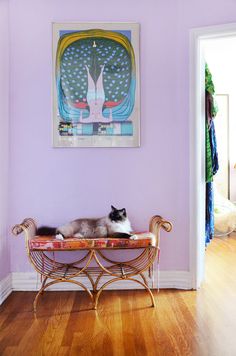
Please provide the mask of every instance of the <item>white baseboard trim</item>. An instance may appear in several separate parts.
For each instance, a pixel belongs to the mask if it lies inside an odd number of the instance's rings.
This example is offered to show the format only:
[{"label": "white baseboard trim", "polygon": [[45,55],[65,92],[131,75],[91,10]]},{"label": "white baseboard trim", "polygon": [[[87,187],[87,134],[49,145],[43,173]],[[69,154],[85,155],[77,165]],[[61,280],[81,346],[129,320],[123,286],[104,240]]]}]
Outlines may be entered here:
[{"label": "white baseboard trim", "polygon": [[191,273],[188,271],[160,271],[159,284],[159,288],[162,289],[168,289],[166,288],[173,289],[178,289],[189,290],[193,289]]},{"label": "white baseboard trim", "polygon": [[[149,287],[157,289],[159,284],[159,288],[161,289],[168,288],[183,289],[187,290],[192,289],[192,281],[191,277],[190,272],[184,271],[159,271],[159,283],[157,281],[157,274],[154,275],[154,280],[152,285],[152,280],[147,276]],[[41,284],[40,275],[35,272],[12,272],[12,291],[36,291],[40,288]],[[139,284],[131,281],[126,280],[122,280],[112,284],[106,288],[112,290],[131,289],[140,289],[144,288]],[[54,291],[58,291],[81,290],[75,284],[63,282],[50,287],[46,290]],[[87,288],[91,289],[91,285],[87,278],[82,278],[82,282]],[[105,276],[102,280],[102,284],[109,278]]]},{"label": "white baseboard trim", "polygon": [[[38,291],[41,285],[40,275],[35,272],[13,272],[6,277],[0,281],[0,306],[9,295],[10,295],[12,291]],[[158,284],[160,289],[169,288],[189,290],[192,289],[192,281],[191,277],[190,272],[184,271],[159,271],[159,284],[158,281],[158,276],[156,272],[154,275],[153,284],[151,279],[146,275],[148,281],[149,287],[156,289],[158,288]],[[126,280],[122,280],[108,286],[107,289],[112,290],[136,289],[140,289],[144,288],[139,284],[131,281]],[[73,284],[64,282],[55,285],[48,288],[49,291],[67,291],[80,290],[81,288]],[[82,282],[87,288],[91,288],[90,282],[86,278],[82,278]],[[105,276],[102,280],[103,284],[109,278]]]},{"label": "white baseboard trim", "polygon": [[0,281],[0,305],[4,302],[7,297],[11,294],[12,290],[12,278],[11,274],[8,274],[4,279]]}]

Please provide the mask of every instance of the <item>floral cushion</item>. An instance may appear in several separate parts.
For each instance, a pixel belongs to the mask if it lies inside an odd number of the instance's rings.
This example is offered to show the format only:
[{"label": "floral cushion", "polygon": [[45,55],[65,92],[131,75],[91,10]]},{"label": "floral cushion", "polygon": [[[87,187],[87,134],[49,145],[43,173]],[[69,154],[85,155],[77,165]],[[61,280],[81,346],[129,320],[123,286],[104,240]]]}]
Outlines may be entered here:
[{"label": "floral cushion", "polygon": [[55,236],[35,236],[33,239],[29,240],[29,249],[32,250],[69,250],[75,250],[95,248],[95,249],[128,248],[144,248],[150,246],[156,247],[156,240],[155,235],[149,232],[143,233],[135,233],[136,239],[111,238],[87,239],[82,239],[73,237],[62,240],[55,239]]}]

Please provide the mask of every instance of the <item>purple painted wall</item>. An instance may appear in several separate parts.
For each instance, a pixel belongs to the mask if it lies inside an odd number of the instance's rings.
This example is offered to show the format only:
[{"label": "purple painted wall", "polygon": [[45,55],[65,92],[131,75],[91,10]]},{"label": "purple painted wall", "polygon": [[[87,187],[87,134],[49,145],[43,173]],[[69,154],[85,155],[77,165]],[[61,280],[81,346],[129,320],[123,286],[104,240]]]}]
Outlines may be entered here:
[{"label": "purple painted wall", "polygon": [[[107,213],[111,203],[119,207],[126,207],[135,229],[147,229],[149,218],[154,214],[160,214],[172,221],[174,225],[173,233],[167,235],[163,234],[161,266],[161,270],[189,270],[189,144],[188,88],[189,54],[189,28],[236,21],[236,2],[232,0],[166,1],[156,0],[143,1],[129,0],[122,0],[112,3],[108,0],[89,0],[85,2],[74,0],[10,0],[11,52],[11,152],[11,190],[10,201],[11,207],[10,226],[27,216],[35,217],[39,222],[56,225],[76,217],[89,216],[100,216]],[[52,22],[97,21],[139,22],[141,26],[141,43],[140,52],[141,74],[141,147],[134,149],[52,149],[51,112],[52,101],[51,86],[52,67],[51,56],[51,24]],[[12,258],[12,271],[28,271],[30,267],[26,259],[23,239],[12,240],[11,248]]]},{"label": "purple painted wall", "polygon": [[0,129],[0,141],[1,145],[0,154],[0,282],[10,271],[10,256],[7,241],[7,217],[8,195],[8,153],[9,149],[8,142],[9,108],[9,46],[8,13],[8,0],[2,0],[0,3]]}]

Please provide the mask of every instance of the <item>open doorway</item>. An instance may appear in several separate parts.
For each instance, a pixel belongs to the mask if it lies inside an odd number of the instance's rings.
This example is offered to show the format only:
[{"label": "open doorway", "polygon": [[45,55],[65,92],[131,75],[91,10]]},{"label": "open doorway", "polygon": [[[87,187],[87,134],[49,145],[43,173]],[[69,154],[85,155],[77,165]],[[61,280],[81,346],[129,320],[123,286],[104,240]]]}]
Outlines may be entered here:
[{"label": "open doorway", "polygon": [[218,170],[214,176],[212,185],[214,190],[212,215],[214,219],[213,221],[213,233],[215,237],[225,237],[230,235],[236,228],[236,208],[235,204],[236,198],[236,171],[235,167],[236,159],[236,142],[235,138],[236,128],[236,69],[236,36],[226,36],[228,37],[209,39],[203,41],[204,58],[207,66],[207,72],[211,80],[211,86],[209,90],[214,90],[213,100],[214,116],[212,121],[215,129],[216,146],[215,148],[217,165]]},{"label": "open doorway", "polygon": [[236,36],[217,38],[204,40],[203,43],[204,58],[212,75],[212,80],[214,84],[215,92],[214,96],[217,112],[214,120],[217,142],[217,147],[219,162],[219,169],[214,179],[216,188],[222,196],[234,202],[236,201],[236,186],[235,182],[236,174],[236,169],[234,168],[236,161],[236,142],[235,138],[236,126],[236,65]]},{"label": "open doorway", "polygon": [[[213,55],[213,46],[216,52],[219,43],[222,54],[224,53],[223,43],[228,43],[228,49],[233,45],[231,41],[235,40],[235,52],[236,50],[236,24],[228,24],[219,26],[196,29],[191,31],[190,64],[190,144],[191,149],[190,158],[190,267],[192,278],[192,286],[196,289],[200,287],[201,283],[204,279],[205,261],[205,163],[205,59],[205,55],[206,43],[210,44],[212,54],[208,53],[208,59],[210,62]],[[218,183],[221,187],[225,198],[232,198],[232,200],[236,200],[232,197],[234,193],[234,187],[231,193],[231,184],[235,179],[230,178],[235,172],[229,158],[233,160],[233,156],[229,154],[231,150],[229,146],[230,137],[228,125],[223,127],[228,137],[223,149],[227,157],[226,167],[224,168]],[[229,116],[229,90],[217,89],[217,93],[219,97],[219,105],[224,108],[224,116]],[[218,131],[222,129],[218,128]]]}]

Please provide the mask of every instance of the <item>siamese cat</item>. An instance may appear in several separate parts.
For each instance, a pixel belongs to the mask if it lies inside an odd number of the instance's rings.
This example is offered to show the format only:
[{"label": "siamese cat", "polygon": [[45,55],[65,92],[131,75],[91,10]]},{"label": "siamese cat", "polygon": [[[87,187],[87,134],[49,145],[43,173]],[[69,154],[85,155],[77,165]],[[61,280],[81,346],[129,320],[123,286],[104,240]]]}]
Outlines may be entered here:
[{"label": "siamese cat", "polygon": [[48,227],[44,226],[39,228],[37,231],[37,235],[55,235],[57,239],[63,240],[65,238],[71,237],[75,237],[83,239],[94,238],[104,238],[108,237],[119,238],[127,238],[136,239],[136,236],[132,234],[132,230],[130,222],[127,216],[126,209],[117,209],[113,206],[111,206],[111,211],[107,217],[103,217],[95,219],[90,219],[84,218],[75,220],[57,228]]}]

